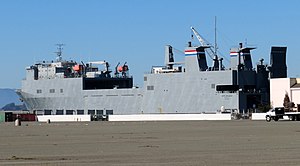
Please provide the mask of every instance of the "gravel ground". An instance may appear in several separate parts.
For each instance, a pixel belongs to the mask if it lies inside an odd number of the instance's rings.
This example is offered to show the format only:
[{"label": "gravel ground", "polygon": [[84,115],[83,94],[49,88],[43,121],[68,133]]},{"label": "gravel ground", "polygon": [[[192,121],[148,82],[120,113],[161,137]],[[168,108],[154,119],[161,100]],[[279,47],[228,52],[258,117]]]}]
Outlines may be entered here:
[{"label": "gravel ground", "polygon": [[268,122],[262,121],[238,120],[236,121],[186,121],[164,122],[91,122],[69,123],[53,123],[23,122],[21,126],[14,126],[14,123],[0,123],[0,165],[41,165],[45,166],[74,165],[78,165],[139,166],[143,165],[150,166],[178,166],[201,165],[205,166],[216,165],[241,165],[245,166],[260,165],[300,165],[300,122],[290,121]]}]

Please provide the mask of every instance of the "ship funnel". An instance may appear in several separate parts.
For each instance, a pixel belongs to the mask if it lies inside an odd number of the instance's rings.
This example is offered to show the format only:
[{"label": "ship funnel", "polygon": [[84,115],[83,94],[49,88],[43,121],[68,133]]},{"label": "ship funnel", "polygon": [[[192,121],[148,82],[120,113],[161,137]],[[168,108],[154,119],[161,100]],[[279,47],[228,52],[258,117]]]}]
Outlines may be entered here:
[{"label": "ship funnel", "polygon": [[241,53],[241,64],[243,64],[245,68],[245,70],[252,70],[253,68],[251,55],[250,50],[255,49],[256,48],[248,47],[244,47],[246,48],[242,48]]},{"label": "ship funnel", "polygon": [[238,65],[239,65],[239,49],[237,48],[231,48],[230,51],[230,56],[231,68],[232,70],[236,70]]},{"label": "ship funnel", "polygon": [[209,47],[207,46],[201,46],[197,47],[187,47],[185,50],[185,64],[186,72],[204,71],[206,71],[208,68],[205,53],[205,49]]},{"label": "ship funnel", "polygon": [[233,69],[237,69],[239,66],[239,70],[252,70],[253,68],[251,55],[250,51],[253,49],[255,49],[255,47],[243,47],[242,43],[239,43],[239,48],[232,48],[230,49],[231,67]]},{"label": "ship funnel", "polygon": [[270,63],[270,77],[273,78],[285,78],[287,77],[287,73],[286,58],[287,47],[273,47],[271,48]]},{"label": "ship funnel", "polygon": [[168,69],[172,69],[173,68],[174,58],[172,48],[172,46],[168,45],[166,45],[165,48],[165,65],[166,65]]}]

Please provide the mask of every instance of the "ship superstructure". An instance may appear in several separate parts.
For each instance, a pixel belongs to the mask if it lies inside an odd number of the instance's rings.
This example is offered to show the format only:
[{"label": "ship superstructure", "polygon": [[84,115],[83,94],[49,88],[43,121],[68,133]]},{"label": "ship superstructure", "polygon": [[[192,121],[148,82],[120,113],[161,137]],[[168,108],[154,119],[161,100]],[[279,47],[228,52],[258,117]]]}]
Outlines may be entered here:
[{"label": "ship superstructure", "polygon": [[36,64],[26,68],[26,77],[22,82],[22,88],[18,92],[22,99],[26,104],[29,110],[34,111],[39,115],[57,115],[90,114],[98,117],[105,116],[112,114],[122,115],[127,114],[168,114],[172,113],[185,114],[205,113],[228,112],[239,112],[255,108],[261,105],[265,105],[269,104],[269,76],[286,77],[286,64],[278,62],[283,58],[285,59],[286,53],[286,47],[273,47],[271,54],[272,66],[268,66],[264,64],[263,60],[254,68],[252,63],[251,50],[256,48],[250,47],[245,47],[241,44],[236,48],[230,49],[230,67],[226,69],[222,62],[223,58],[219,58],[215,52],[212,59],[213,61],[213,66],[208,66],[207,59],[207,50],[212,50],[210,45],[201,44],[200,46],[193,46],[190,41],[185,50],[185,55],[184,62],[175,62],[173,52],[172,46],[168,45],[165,48],[165,66],[153,66],[150,73],[144,75],[144,86],[140,88],[133,86],[133,79],[128,73],[129,69],[126,63],[116,65],[114,73],[110,70],[110,65],[107,61],[85,62],[66,61],[62,59],[60,46],[56,61],[36,63]]}]

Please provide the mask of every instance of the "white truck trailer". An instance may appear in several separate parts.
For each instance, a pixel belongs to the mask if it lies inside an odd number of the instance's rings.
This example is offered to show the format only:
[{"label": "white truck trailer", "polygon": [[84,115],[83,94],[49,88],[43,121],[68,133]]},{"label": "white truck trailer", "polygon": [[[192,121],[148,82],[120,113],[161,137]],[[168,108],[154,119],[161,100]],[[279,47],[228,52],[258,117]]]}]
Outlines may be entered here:
[{"label": "white truck trailer", "polygon": [[284,107],[276,107],[276,108],[269,110],[266,114],[266,121],[269,122],[273,119],[274,121],[278,121],[279,119],[283,119],[284,116],[286,116],[290,119],[289,120],[295,121],[299,121],[300,119],[300,112],[285,112]]}]

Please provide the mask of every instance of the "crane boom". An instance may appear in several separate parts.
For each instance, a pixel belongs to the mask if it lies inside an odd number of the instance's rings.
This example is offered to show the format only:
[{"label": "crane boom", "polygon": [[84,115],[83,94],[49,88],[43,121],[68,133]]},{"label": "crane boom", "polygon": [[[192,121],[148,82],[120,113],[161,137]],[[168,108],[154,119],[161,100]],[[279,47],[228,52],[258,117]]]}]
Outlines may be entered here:
[{"label": "crane boom", "polygon": [[198,33],[194,27],[191,27],[191,29],[196,36],[198,40],[202,46],[206,46],[207,45],[203,37]]},{"label": "crane boom", "polygon": [[209,46],[209,48],[204,50],[206,51],[206,52],[210,57],[211,59],[215,59],[213,58],[217,55],[216,54],[213,50],[211,45],[209,45],[203,37],[197,32],[195,28],[191,27],[191,29],[196,36],[198,40],[202,46]]}]

